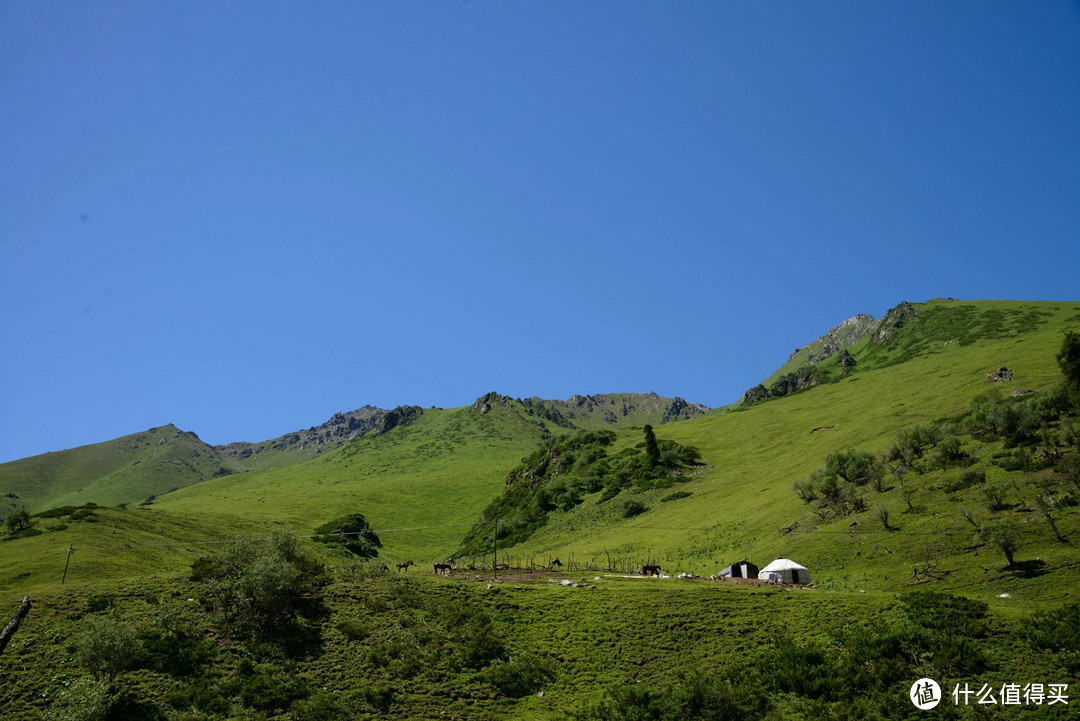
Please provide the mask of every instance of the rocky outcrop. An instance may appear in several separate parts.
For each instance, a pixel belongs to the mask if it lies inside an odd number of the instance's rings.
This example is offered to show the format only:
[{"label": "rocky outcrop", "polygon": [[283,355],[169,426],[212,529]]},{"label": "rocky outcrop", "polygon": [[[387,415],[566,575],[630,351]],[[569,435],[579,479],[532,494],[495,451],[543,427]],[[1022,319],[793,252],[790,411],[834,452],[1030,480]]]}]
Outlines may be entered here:
[{"label": "rocky outcrop", "polygon": [[564,401],[533,398],[518,399],[527,414],[541,418],[567,429],[582,429],[626,425],[639,425],[645,423],[660,424],[691,418],[708,412],[708,407],[702,404],[689,402],[681,398],[665,398],[653,392],[647,394],[618,394],[574,395]]},{"label": "rocky outcrop", "polygon": [[380,435],[388,432],[397,427],[409,425],[419,418],[424,412],[420,406],[404,405],[386,412],[379,423],[378,427],[372,431],[372,435]]},{"label": "rocky outcrop", "polygon": [[866,314],[859,314],[847,319],[824,335],[807,345],[796,349],[788,358],[789,363],[802,353],[806,352],[805,360],[810,363],[818,363],[855,344],[877,328],[878,322],[873,316]]},{"label": "rocky outcrop", "polygon": [[[281,452],[301,450],[316,454],[342,445],[382,426],[385,416],[391,412],[372,406],[365,406],[359,409],[345,413],[335,413],[326,423],[306,429],[285,434],[277,438],[258,443],[238,442],[214,447],[221,456],[242,461],[254,455],[270,451]],[[400,417],[393,425],[400,425]]]},{"label": "rocky outcrop", "polygon": [[817,366],[805,366],[795,371],[781,376],[767,389],[761,384],[745,392],[742,399],[742,405],[749,405],[773,398],[779,398],[817,385],[825,379],[824,373]]},{"label": "rocky outcrop", "polygon": [[873,333],[872,340],[875,344],[883,345],[893,338],[900,329],[908,322],[917,316],[916,310],[910,302],[902,302],[888,311]]},{"label": "rocky outcrop", "polygon": [[850,372],[852,368],[856,365],[856,359],[849,353],[847,349],[841,350],[840,361],[841,373],[845,375]]},{"label": "rocky outcrop", "polygon": [[689,403],[680,397],[675,397],[668,406],[661,418],[661,424],[682,420],[690,419],[707,411],[707,407],[701,404],[693,404]]}]

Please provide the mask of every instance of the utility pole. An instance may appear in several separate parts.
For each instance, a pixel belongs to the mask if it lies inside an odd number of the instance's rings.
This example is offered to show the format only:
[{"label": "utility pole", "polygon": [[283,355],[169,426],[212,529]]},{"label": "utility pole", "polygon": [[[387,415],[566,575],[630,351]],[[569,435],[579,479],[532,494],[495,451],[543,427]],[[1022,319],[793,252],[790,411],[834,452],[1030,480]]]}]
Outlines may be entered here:
[{"label": "utility pole", "polygon": [[69,546],[69,549],[62,579],[62,586],[66,580],[66,577],[71,556],[75,550],[73,546]]},{"label": "utility pole", "polygon": [[497,544],[498,522],[497,517],[494,522],[494,562],[493,567],[494,575],[494,579],[497,580],[498,563],[497,560]]}]

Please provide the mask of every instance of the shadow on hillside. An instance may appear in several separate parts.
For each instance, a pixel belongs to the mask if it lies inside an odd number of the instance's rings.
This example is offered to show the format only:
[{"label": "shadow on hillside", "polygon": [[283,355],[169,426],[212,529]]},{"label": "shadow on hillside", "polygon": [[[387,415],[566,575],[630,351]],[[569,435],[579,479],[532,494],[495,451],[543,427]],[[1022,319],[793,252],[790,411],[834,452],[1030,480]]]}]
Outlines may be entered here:
[{"label": "shadow on hillside", "polygon": [[295,622],[284,626],[279,629],[273,640],[289,658],[298,659],[311,656],[321,649],[323,642],[321,626],[330,613],[329,609],[321,598],[311,598],[306,600],[300,612],[300,618]]},{"label": "shadow on hillside", "polygon": [[1045,567],[1046,565],[1043,560],[1032,560],[1016,562],[1006,568],[1017,577],[1024,578],[1034,578],[1044,575],[1049,572]]}]

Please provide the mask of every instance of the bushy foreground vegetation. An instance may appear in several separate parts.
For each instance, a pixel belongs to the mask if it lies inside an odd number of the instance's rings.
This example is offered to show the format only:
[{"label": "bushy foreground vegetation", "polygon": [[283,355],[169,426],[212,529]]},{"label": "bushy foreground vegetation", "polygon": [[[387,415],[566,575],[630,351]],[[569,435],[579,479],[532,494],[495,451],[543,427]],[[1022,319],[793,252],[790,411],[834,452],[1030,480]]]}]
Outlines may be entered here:
[{"label": "bushy foreground vegetation", "polygon": [[[899,596],[787,591],[674,580],[663,586],[605,578],[589,587],[569,588],[549,583],[499,584],[375,572],[372,566],[353,564],[332,571],[313,565],[298,580],[320,611],[305,618],[305,634],[251,633],[219,608],[211,581],[175,579],[165,592],[151,585],[123,584],[96,594],[56,594],[46,599],[50,617],[31,616],[21,637],[29,641],[0,658],[5,693],[0,710],[5,719],[219,719],[466,718],[472,719],[523,718],[619,719],[914,718],[920,713],[907,701],[907,690],[916,678],[933,677],[947,690],[956,682],[1041,681],[1066,684],[1080,666],[1080,605],[1011,618],[992,613],[984,603],[942,593],[916,592]],[[285,564],[296,551],[280,539],[259,547]],[[947,717],[964,717],[949,703],[938,709]],[[257,576],[250,583],[276,588],[278,582]]]}]

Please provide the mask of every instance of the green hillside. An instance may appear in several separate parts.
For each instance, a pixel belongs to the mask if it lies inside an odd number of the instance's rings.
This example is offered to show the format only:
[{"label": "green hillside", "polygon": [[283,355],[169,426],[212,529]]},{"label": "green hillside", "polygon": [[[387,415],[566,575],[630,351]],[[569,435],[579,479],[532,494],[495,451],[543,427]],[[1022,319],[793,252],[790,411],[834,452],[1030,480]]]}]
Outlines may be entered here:
[{"label": "green hillside", "polygon": [[[0,535],[0,601],[11,610],[26,593],[38,604],[0,660],[3,718],[296,719],[459,717],[472,719],[905,718],[919,713],[904,699],[913,680],[927,675],[943,684],[1076,683],[1080,669],[1080,609],[1075,604],[1080,564],[1080,422],[1057,359],[1067,331],[1080,329],[1080,303],[934,302],[899,306],[868,333],[820,360],[820,382],[799,392],[660,425],[687,410],[671,400],[639,396],[582,396],[555,403],[487,394],[466,408],[422,410],[405,422],[324,449],[309,460],[202,480],[159,496],[151,506],[67,508],[37,514],[19,532]],[[646,562],[705,577],[744,557],[761,566],[782,555],[808,566],[815,582],[810,589],[763,588],[626,573]],[[359,560],[338,544],[309,543],[302,538],[330,520],[362,513],[382,541],[378,559]],[[148,450],[129,438],[77,450],[93,479],[118,473],[122,462],[104,463],[105,449]],[[23,492],[73,493],[42,472]],[[462,551],[453,577],[434,576],[429,564]],[[494,519],[501,516],[498,562],[509,565],[494,578]],[[52,461],[68,484],[79,481],[76,466]],[[562,571],[523,572],[558,556]],[[942,704],[943,716],[963,719],[969,711]],[[170,428],[159,437],[184,442],[193,437]],[[418,561],[411,573],[392,570],[401,559]],[[989,708],[981,716],[1007,718],[1011,709]],[[639,425],[655,425],[655,445]],[[818,357],[833,337],[806,352]],[[58,585],[72,547],[67,582]]]},{"label": "green hillside", "polygon": [[214,449],[201,441],[194,433],[182,431],[171,424],[101,443],[0,464],[0,490],[4,495],[5,507],[0,507],[0,515],[6,516],[8,509],[23,508],[33,512],[52,506],[79,505],[88,502],[109,505],[140,503],[152,495],[158,495],[232,472]]},{"label": "green hillside", "polygon": [[[620,511],[620,498],[604,503],[599,492],[569,511],[553,510],[542,530],[518,546],[502,549],[508,555],[589,559],[617,558],[637,565],[653,559],[677,571],[710,574],[745,556],[763,565],[777,557],[792,557],[810,568],[823,588],[898,590],[911,582],[912,568],[940,558],[941,585],[987,595],[1020,589],[1030,599],[1065,598],[1076,589],[1064,584],[1080,561],[1072,545],[1058,542],[1032,506],[1035,496],[1047,493],[1060,504],[1053,512],[1067,534],[1079,525],[1065,466],[1032,471],[1006,471],[997,455],[1010,452],[1006,443],[960,434],[961,449],[972,456],[971,468],[984,471],[989,483],[1007,485],[1011,506],[1005,511],[987,511],[980,486],[949,492],[963,468],[934,469],[907,475],[904,490],[890,473],[884,493],[863,488],[865,510],[823,519],[792,490],[793,482],[808,478],[834,450],[886,451],[898,432],[918,424],[964,413],[978,395],[991,391],[1033,390],[1043,395],[1062,379],[1055,357],[1061,347],[1064,330],[1080,327],[1080,306],[1071,303],[941,302],[916,305],[921,321],[908,323],[885,343],[854,346],[858,371],[840,380],[754,406],[663,427],[658,437],[699,448],[706,465],[697,476],[677,489],[691,495],[667,501],[670,489],[623,491],[649,509],[628,519]],[[1000,570],[1004,563],[972,540],[973,528],[956,509],[961,506],[975,510],[977,523],[1008,518],[1020,525],[1024,538],[1021,558],[1039,559],[1055,573],[1042,573],[1028,582]],[[1067,424],[1053,430],[1058,448],[1067,449],[1070,430]],[[1003,366],[1013,370],[1010,383],[995,383],[988,376]],[[897,530],[885,531],[876,507],[886,507]],[[640,433],[623,431],[618,442],[627,446],[640,442]],[[903,501],[903,490],[909,492],[913,510]],[[1075,437],[1071,450],[1063,450],[1066,459],[1075,455]]]}]

